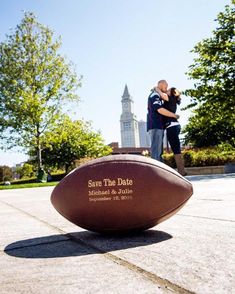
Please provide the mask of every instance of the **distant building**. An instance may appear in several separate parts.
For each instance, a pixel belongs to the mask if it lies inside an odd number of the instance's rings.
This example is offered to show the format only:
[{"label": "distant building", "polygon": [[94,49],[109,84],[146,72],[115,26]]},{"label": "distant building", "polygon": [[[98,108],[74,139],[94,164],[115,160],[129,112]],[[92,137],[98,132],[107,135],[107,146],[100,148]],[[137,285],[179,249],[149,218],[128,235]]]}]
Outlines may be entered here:
[{"label": "distant building", "polygon": [[145,121],[141,120],[138,123],[139,131],[140,147],[150,147],[150,137],[148,133],[147,132],[147,123]]},{"label": "distant building", "polygon": [[126,84],[124,91],[121,102],[122,102],[122,112],[120,120],[121,134],[121,146],[124,147],[136,147],[134,148],[140,147],[139,133],[138,124],[137,118],[133,112],[133,100],[129,93],[128,89]]},{"label": "distant building", "polygon": [[146,122],[142,121],[144,120],[138,121],[136,116],[134,113],[133,108],[134,102],[132,98],[129,93],[129,91],[127,85],[125,85],[125,87],[121,102],[122,104],[122,112],[120,120],[121,134],[121,144],[122,148],[129,147],[133,148],[145,147],[149,147],[150,145],[150,140],[149,136],[147,132],[146,123]]}]

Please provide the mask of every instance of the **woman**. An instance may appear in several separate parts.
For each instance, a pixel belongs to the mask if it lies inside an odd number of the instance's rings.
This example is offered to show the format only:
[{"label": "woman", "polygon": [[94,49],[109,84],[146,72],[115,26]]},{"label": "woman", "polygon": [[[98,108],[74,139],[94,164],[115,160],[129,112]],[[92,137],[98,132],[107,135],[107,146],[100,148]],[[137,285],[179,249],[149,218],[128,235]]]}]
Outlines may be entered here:
[{"label": "woman", "polygon": [[[174,155],[178,171],[181,175],[185,176],[186,174],[184,167],[184,163],[183,158],[181,154],[181,150],[179,136],[181,128],[180,124],[176,118],[168,117],[164,116],[165,125],[167,134],[167,137]],[[164,101],[164,108],[174,113],[176,112],[177,108],[177,104],[179,105],[181,101],[180,94],[180,93],[174,86],[167,91],[167,95],[163,93],[157,89],[158,93],[162,96],[161,97]]]}]

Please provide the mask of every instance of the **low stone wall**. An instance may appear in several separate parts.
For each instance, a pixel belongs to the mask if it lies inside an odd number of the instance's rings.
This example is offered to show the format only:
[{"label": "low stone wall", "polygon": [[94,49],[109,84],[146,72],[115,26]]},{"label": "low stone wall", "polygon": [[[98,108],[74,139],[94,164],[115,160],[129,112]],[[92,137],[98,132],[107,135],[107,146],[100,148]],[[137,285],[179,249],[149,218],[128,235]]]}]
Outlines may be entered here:
[{"label": "low stone wall", "polygon": [[224,168],[224,166],[207,166],[205,167],[186,167],[185,169],[187,173],[187,175],[201,175],[218,174],[223,174],[225,173]]}]

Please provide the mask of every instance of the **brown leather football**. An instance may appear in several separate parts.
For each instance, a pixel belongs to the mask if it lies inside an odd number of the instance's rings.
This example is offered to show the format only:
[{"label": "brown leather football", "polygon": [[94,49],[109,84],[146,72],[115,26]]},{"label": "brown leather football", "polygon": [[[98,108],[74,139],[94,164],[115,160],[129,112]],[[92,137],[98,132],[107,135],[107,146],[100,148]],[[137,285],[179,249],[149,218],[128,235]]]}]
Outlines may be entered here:
[{"label": "brown leather football", "polygon": [[54,189],[51,196],[51,202],[58,212],[71,222],[85,229],[97,232],[122,232],[134,230],[144,230],[154,226],[173,215],[183,206],[193,193],[193,189],[191,183],[171,168],[160,162],[143,156],[131,155],[113,155],[93,160],[79,167],[66,176]]}]

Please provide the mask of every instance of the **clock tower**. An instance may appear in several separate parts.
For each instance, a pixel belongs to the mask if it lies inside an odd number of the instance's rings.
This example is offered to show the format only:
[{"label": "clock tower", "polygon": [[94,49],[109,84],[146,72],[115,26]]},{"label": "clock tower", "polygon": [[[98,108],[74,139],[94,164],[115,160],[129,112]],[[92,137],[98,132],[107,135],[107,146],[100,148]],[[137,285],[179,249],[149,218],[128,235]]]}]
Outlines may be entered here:
[{"label": "clock tower", "polygon": [[122,112],[120,120],[121,128],[121,143],[122,147],[138,147],[140,146],[139,139],[139,135],[138,122],[136,117],[133,112],[133,105],[134,103],[132,98],[129,93],[127,85],[125,85],[125,87],[121,102],[122,102]]}]

